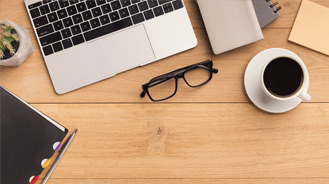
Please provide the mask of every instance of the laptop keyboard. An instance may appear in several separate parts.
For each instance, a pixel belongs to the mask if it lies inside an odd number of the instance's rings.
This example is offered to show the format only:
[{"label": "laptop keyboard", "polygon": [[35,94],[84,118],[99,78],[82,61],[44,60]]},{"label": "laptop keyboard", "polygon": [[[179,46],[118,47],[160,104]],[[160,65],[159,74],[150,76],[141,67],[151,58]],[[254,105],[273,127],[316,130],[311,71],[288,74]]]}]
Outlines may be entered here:
[{"label": "laptop keyboard", "polygon": [[174,11],[183,7],[181,0],[44,0],[28,6],[29,12],[32,18],[42,48],[46,56],[97,38],[151,19]]}]

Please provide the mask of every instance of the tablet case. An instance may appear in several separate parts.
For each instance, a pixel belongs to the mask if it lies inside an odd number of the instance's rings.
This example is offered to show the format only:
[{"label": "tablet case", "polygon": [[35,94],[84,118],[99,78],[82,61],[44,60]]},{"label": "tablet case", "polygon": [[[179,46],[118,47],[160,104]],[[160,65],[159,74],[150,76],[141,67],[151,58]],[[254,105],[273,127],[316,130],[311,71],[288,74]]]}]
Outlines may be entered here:
[{"label": "tablet case", "polygon": [[35,182],[43,169],[49,163],[51,158],[55,151],[59,149],[62,141],[67,134],[68,130],[28,104],[4,88],[0,86],[0,107],[1,151],[1,184],[26,184]]},{"label": "tablet case", "polygon": [[263,39],[263,36],[257,17],[251,0],[215,0],[210,3],[209,0],[197,0],[202,17],[206,28],[211,45],[214,53],[218,54],[240,47],[257,41]]}]

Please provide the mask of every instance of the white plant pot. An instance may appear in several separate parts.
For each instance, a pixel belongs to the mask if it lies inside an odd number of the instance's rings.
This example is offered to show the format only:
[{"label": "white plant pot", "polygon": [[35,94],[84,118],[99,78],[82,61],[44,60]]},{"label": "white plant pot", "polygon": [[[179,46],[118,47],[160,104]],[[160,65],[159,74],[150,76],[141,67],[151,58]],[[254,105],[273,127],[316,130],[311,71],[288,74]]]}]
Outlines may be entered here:
[{"label": "white plant pot", "polygon": [[0,65],[5,66],[18,66],[20,65],[32,54],[33,50],[32,42],[29,33],[29,31],[21,26],[20,26],[13,22],[8,20],[3,20],[5,21],[1,21],[1,23],[7,23],[13,26],[13,27],[16,31],[19,37],[19,45],[18,49],[15,54],[11,57],[7,59],[2,60],[1,58],[0,60]]}]

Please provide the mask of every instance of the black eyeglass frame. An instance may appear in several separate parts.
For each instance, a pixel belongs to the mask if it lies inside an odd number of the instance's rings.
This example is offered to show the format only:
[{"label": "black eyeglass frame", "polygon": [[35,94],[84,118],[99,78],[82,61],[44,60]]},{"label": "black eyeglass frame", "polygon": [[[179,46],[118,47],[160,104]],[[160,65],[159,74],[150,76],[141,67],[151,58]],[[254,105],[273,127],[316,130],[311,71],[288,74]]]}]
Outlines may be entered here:
[{"label": "black eyeglass frame", "polygon": [[[212,79],[213,75],[213,73],[218,73],[218,69],[214,68],[213,69],[213,64],[212,60],[207,60],[202,62],[187,66],[168,73],[159,76],[152,79],[147,83],[143,85],[142,86],[143,91],[140,96],[141,96],[141,98],[145,97],[146,93],[150,99],[155,102],[163,101],[168,99],[172,97],[176,94],[177,90],[178,83],[178,79],[183,78],[185,82],[188,86],[193,88],[201,86],[207,83]],[[170,96],[162,99],[157,100],[153,99],[148,90],[151,87],[157,85],[161,83],[169,80],[171,79],[174,78],[175,80],[175,89],[174,93]],[[200,67],[204,67],[209,70],[210,75],[208,79],[204,82],[200,84],[194,86],[194,85],[189,84],[185,77],[185,74],[189,71],[193,70]],[[155,84],[154,85],[155,82],[159,82]]]}]

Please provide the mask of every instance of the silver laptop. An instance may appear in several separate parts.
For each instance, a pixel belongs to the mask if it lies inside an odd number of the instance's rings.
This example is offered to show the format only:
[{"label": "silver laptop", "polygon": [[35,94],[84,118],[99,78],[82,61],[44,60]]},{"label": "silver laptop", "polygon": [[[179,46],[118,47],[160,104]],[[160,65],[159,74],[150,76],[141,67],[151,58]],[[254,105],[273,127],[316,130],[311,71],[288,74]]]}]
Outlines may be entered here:
[{"label": "silver laptop", "polygon": [[56,93],[63,94],[82,87],[113,76],[124,71],[153,62],[196,46],[197,41],[184,4],[182,0],[74,0],[25,0],[25,4],[29,15],[41,50]]}]

